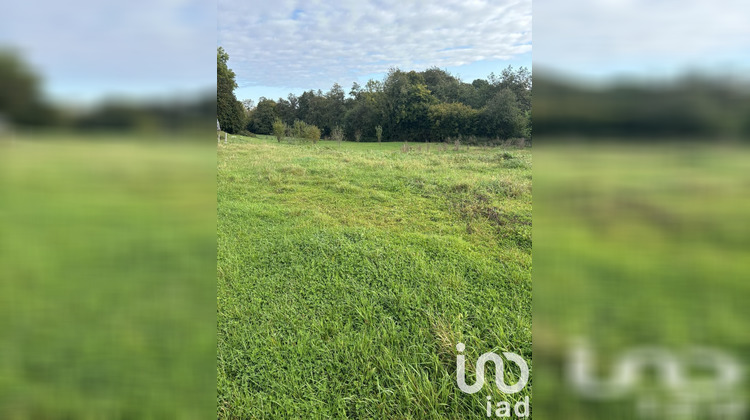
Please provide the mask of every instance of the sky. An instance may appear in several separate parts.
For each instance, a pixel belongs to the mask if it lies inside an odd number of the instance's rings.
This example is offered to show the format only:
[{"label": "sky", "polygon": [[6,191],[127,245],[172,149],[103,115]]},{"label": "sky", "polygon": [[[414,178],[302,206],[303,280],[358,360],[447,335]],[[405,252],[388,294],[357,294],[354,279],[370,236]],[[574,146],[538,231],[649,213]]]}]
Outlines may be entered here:
[{"label": "sky", "polygon": [[88,103],[105,98],[118,97],[134,99],[186,95],[195,92],[215,90],[216,78],[215,56],[216,2],[201,0],[130,0],[126,2],[104,2],[97,0],[26,0],[4,2],[0,16],[0,48],[9,48],[18,52],[42,78],[44,90],[53,100],[70,103]]},{"label": "sky", "polygon": [[[240,86],[236,92],[239,99],[277,98],[311,89],[327,90],[337,81],[347,92],[353,83],[382,78],[390,66],[419,71],[432,66],[442,67],[470,82],[507,67],[532,66],[532,0],[343,0],[337,1],[261,0],[131,0],[126,2],[26,0],[4,2],[0,16],[0,48],[13,47],[42,75],[46,92],[54,99],[65,102],[84,102],[114,96],[149,97],[215,89],[214,56],[217,44],[227,49]],[[605,78],[626,74],[667,76],[695,70],[717,73],[750,74],[750,3],[744,0],[533,0],[536,48],[533,53],[534,70],[550,68],[583,77]]]},{"label": "sky", "polygon": [[235,92],[237,98],[257,101],[260,96],[276,99],[312,89],[326,91],[337,82],[348,92],[354,81],[363,84],[370,79],[382,80],[390,67],[397,67],[403,70],[421,70],[436,66],[445,69],[469,82],[477,78],[485,78],[492,72],[497,74],[509,65],[532,69],[532,35],[531,0],[407,0],[308,1],[288,0],[266,1],[218,0],[218,44],[230,55],[229,66],[235,73],[239,87]]},{"label": "sky", "polygon": [[747,74],[750,64],[750,2],[744,0],[569,0],[534,0],[535,45],[534,64],[536,71],[554,70],[559,73],[595,81],[615,79],[623,76],[640,79],[666,79],[686,74],[728,75]]}]

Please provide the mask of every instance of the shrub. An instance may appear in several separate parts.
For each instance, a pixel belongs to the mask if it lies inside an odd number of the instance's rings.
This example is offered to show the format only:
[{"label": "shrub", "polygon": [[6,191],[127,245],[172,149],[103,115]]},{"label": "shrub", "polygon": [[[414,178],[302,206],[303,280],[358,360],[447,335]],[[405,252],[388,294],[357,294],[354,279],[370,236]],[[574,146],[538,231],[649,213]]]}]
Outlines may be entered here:
[{"label": "shrub", "polygon": [[335,126],[332,131],[331,134],[331,139],[335,141],[340,144],[343,139],[343,131],[340,126]]},{"label": "shrub", "polygon": [[315,144],[320,140],[321,134],[320,130],[317,126],[305,124],[304,129],[304,138],[305,138],[311,141]]},{"label": "shrub", "polygon": [[272,127],[272,132],[275,137],[279,143],[285,136],[288,126],[280,119],[278,118],[273,121]]},{"label": "shrub", "polygon": [[294,121],[291,131],[292,135],[292,137],[299,138],[305,138],[306,136],[306,132],[308,125],[303,121],[297,119],[297,120]]}]

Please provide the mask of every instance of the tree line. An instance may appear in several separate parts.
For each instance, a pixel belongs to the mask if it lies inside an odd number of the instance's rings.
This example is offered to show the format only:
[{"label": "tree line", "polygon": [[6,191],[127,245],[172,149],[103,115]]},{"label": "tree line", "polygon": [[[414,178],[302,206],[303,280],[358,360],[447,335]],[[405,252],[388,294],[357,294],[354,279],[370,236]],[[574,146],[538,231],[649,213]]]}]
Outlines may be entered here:
[{"label": "tree line", "polygon": [[475,138],[477,142],[514,138],[531,138],[531,113],[532,77],[529,69],[508,67],[498,75],[491,73],[487,79],[477,79],[470,83],[463,82],[445,70],[435,67],[419,72],[391,68],[384,80],[370,80],[363,86],[355,82],[347,93],[340,84],[334,84],[327,92],[310,90],[298,96],[293,94],[275,100],[261,97],[256,105],[249,101],[240,102],[233,93],[236,87],[235,74],[227,65],[229,55],[219,46],[217,57],[217,109],[219,122],[224,130],[230,133],[242,133],[273,134],[276,119],[293,128],[297,121],[318,127],[323,137],[329,138],[340,129],[346,139],[372,141],[379,139],[394,141],[441,141],[459,136]]}]

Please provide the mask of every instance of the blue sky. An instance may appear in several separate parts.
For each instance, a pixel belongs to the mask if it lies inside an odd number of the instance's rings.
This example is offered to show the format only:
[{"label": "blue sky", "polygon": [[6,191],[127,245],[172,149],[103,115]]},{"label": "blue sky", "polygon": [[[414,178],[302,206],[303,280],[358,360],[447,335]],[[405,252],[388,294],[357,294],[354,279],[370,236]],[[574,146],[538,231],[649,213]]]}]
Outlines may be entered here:
[{"label": "blue sky", "polygon": [[239,86],[235,93],[239,99],[252,99],[257,102],[260,96],[276,99],[311,89],[327,91],[335,83],[341,84],[347,93],[354,81],[363,84],[369,79],[382,80],[389,67],[398,67],[404,70],[421,70],[434,66],[446,69],[466,81],[487,77],[490,72],[498,73],[508,65],[531,67],[531,0],[451,0],[436,2],[432,0],[369,0],[328,2],[318,1],[279,0],[272,2],[249,2],[242,0],[218,0],[218,42],[230,55],[229,65],[236,73]]},{"label": "blue sky", "polygon": [[[468,82],[511,65],[531,67],[532,0],[341,0],[334,2],[319,0],[217,0],[133,0],[126,2],[32,0],[4,2],[0,20],[0,47],[16,47],[43,77],[47,93],[63,102],[85,102],[110,96],[147,97],[180,94],[214,88],[216,43],[225,47],[241,87],[237,91],[238,98],[279,97],[309,89],[327,90],[336,81],[348,91],[353,81],[361,83],[370,78],[381,79],[389,66],[420,70],[430,66],[445,68]],[[711,73],[750,74],[750,26],[747,22],[750,6],[747,0],[533,0],[534,40],[534,68],[551,68],[581,77],[605,79],[620,75],[669,76],[695,70]]]}]

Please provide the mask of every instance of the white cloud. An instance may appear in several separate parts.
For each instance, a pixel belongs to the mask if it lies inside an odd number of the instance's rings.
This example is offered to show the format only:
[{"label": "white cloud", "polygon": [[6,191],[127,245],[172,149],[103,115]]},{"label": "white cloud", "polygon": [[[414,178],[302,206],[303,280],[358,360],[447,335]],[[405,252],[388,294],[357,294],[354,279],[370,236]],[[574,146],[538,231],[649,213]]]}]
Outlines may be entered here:
[{"label": "white cloud", "polygon": [[445,1],[435,4],[434,0],[381,0],[329,2],[280,0],[249,3],[244,0],[218,0],[218,42],[230,54],[230,65],[243,85],[281,86],[295,88],[327,85],[332,81],[385,71],[391,66],[410,69],[432,66],[446,67],[486,60],[508,59],[531,50],[531,0],[481,0]]}]

